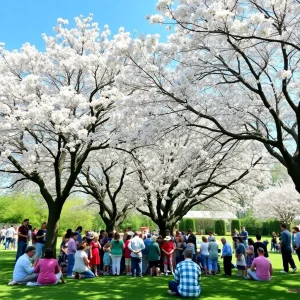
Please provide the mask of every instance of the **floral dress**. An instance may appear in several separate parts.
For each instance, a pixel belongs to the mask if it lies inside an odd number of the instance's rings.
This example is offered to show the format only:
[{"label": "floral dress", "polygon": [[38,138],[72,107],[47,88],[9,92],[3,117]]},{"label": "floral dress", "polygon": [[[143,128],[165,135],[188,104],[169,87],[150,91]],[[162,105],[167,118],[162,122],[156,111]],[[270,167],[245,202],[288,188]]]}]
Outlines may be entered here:
[{"label": "floral dress", "polygon": [[251,244],[247,249],[252,250],[252,254],[247,254],[246,259],[246,263],[247,267],[251,266],[255,256],[254,253],[254,248]]}]

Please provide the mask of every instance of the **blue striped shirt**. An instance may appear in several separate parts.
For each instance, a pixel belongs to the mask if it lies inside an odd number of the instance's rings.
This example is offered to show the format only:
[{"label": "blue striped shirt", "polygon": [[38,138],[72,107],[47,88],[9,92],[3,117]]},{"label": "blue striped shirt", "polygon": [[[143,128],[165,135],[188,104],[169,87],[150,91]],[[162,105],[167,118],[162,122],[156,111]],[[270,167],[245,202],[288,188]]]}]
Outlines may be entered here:
[{"label": "blue striped shirt", "polygon": [[178,264],[177,265],[175,270],[174,279],[179,285],[178,286],[178,291],[182,297],[197,297],[200,295],[201,289],[199,282],[201,278],[201,270],[199,266],[190,259],[186,259]]}]

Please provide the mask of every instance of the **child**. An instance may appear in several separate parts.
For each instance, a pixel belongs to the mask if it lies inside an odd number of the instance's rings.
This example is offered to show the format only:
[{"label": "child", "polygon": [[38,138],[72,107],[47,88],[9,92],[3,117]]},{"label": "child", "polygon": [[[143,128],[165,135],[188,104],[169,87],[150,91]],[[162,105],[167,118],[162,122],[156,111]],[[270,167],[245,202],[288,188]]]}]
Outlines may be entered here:
[{"label": "child", "polygon": [[108,242],[104,245],[103,252],[104,250],[103,263],[104,267],[103,271],[103,275],[109,275],[110,270],[111,266],[111,253],[110,255],[111,250],[110,246],[110,242]]},{"label": "child", "polygon": [[172,241],[170,236],[168,236],[164,238],[164,242],[162,246],[162,250],[164,259],[164,272],[167,277],[168,273],[168,265],[170,266],[170,270],[173,275],[173,253],[175,249],[175,246],[173,241]]}]

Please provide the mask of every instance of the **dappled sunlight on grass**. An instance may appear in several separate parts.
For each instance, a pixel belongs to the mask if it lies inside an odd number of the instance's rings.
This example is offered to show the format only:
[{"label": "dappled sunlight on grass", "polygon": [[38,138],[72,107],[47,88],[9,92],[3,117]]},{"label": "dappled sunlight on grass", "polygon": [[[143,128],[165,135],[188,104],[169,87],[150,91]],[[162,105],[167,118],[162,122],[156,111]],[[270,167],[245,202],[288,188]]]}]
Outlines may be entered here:
[{"label": "dappled sunlight on grass", "polygon": [[[167,294],[168,285],[168,281],[172,279],[172,276],[133,278],[125,276],[116,277],[106,276],[101,276],[95,279],[77,280],[68,279],[65,285],[33,287],[19,286],[8,286],[7,283],[11,279],[15,255],[15,251],[4,251],[0,250],[0,285],[1,283],[0,296],[0,300],[16,300],[20,299],[31,300],[52,300],[61,299],[68,300],[87,299],[91,300],[106,299],[145,300],[177,299]],[[300,270],[295,274],[281,274],[279,273],[282,268],[281,255],[277,253],[271,253],[271,259],[275,271],[271,282],[259,282],[249,281],[236,277],[236,273],[234,270],[231,278],[219,276],[201,277],[202,292],[200,298],[211,300],[215,299],[226,300],[285,300],[300,299],[300,294],[293,294],[288,292],[288,289],[300,288]],[[298,258],[294,256],[295,262],[299,267]]]}]

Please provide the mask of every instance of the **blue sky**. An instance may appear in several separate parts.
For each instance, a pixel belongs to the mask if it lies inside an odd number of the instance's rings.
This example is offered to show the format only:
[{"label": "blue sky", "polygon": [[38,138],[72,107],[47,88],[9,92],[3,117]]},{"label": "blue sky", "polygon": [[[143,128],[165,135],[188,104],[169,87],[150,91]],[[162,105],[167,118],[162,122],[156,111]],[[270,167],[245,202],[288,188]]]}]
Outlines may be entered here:
[{"label": "blue sky", "polygon": [[157,13],[155,6],[157,0],[86,0],[82,1],[78,0],[1,0],[0,35],[0,42],[4,42],[7,50],[19,49],[24,43],[28,42],[34,45],[40,50],[44,50],[44,43],[40,34],[54,35],[52,29],[56,24],[56,20],[60,17],[68,20],[71,26],[75,26],[74,17],[81,15],[87,16],[91,13],[94,13],[93,21],[98,22],[101,30],[105,24],[108,24],[113,35],[117,32],[119,27],[125,27],[125,30],[132,32],[137,29],[137,34],[158,33],[164,38],[167,33],[164,27],[159,25],[150,25],[144,16]]}]

